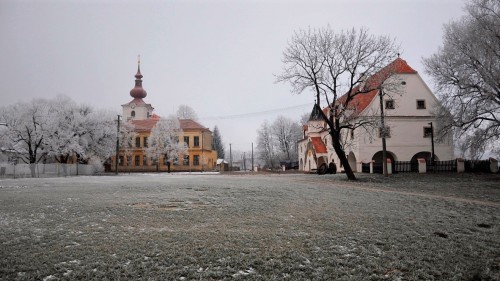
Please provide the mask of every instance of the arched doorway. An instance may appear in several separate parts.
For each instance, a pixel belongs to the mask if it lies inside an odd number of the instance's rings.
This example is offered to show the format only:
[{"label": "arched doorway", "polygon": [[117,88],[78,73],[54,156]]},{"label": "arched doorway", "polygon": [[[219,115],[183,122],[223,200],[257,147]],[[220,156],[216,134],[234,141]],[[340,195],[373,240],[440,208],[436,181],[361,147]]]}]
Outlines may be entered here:
[{"label": "arched doorway", "polygon": [[[373,155],[372,160],[373,162],[374,160],[373,171],[375,173],[383,173],[383,160],[382,162],[383,156],[383,151],[379,151]],[[393,153],[389,151],[386,151],[386,158],[390,159],[391,161],[391,166],[393,172],[394,170],[395,159],[396,161],[397,159]]]},{"label": "arched doorway", "polygon": [[302,171],[304,170],[303,160],[301,157],[299,164],[299,170]]},{"label": "arched doorway", "polygon": [[[425,159],[427,163],[431,161],[432,153],[427,151],[417,152],[411,159],[412,164],[413,163],[418,161],[418,159]],[[434,157],[437,162],[439,159],[435,154]]]},{"label": "arched doorway", "polygon": [[357,172],[357,165],[356,165],[357,163],[355,154],[351,151],[350,153],[349,151],[348,158],[347,156],[349,164],[353,172]]}]

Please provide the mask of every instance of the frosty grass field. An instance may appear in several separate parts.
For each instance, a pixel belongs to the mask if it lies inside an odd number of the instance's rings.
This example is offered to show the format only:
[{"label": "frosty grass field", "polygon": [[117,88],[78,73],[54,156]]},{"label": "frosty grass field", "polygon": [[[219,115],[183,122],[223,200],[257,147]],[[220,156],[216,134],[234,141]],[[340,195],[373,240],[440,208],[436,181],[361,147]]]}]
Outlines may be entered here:
[{"label": "frosty grass field", "polygon": [[31,179],[0,179],[0,280],[279,280],[500,280],[500,176],[467,174],[398,174],[387,179],[380,175],[358,174],[359,182],[348,182],[344,175],[264,174],[200,175],[138,174],[113,176]]}]

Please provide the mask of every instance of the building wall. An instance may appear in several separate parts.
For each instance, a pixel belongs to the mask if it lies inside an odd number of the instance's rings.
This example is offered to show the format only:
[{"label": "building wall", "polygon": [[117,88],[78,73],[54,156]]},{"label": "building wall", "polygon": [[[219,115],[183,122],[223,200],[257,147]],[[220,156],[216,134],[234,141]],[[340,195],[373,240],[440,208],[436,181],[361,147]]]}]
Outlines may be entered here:
[{"label": "building wall", "polygon": [[[431,152],[432,145],[430,136],[424,136],[424,127],[430,127],[429,123],[433,121],[434,129],[434,135],[436,135],[437,120],[434,113],[439,102],[418,74],[401,74],[392,80],[400,83],[404,81],[406,85],[397,86],[397,92],[386,91],[383,100],[385,123],[390,129],[391,136],[386,139],[387,149],[396,161],[410,161],[415,154],[421,152]],[[379,135],[378,128],[367,130],[358,127],[351,136],[351,131],[344,130],[343,140],[348,142],[345,146],[345,152],[352,167],[355,172],[360,161],[366,163],[371,162],[373,157],[377,152],[382,151],[382,139]],[[299,148],[306,149],[307,143],[307,137],[320,134],[328,150],[328,162],[333,161],[342,170],[339,160],[333,149],[331,139],[327,131],[319,133],[314,129],[307,131],[306,140],[299,142]],[[441,142],[434,138],[436,160],[449,160],[454,158],[453,143],[452,136],[448,136]],[[361,114],[365,116],[369,116],[377,118],[380,116],[380,100],[378,94]],[[307,162],[300,168],[300,160],[304,161],[304,156],[299,153],[299,168],[305,171],[316,169],[316,165],[309,166]],[[386,100],[393,100],[394,109],[386,108]],[[425,102],[425,108],[417,108],[417,99]]]},{"label": "building wall", "polygon": [[[171,171],[204,171],[214,170],[216,166],[217,152],[213,150],[211,145],[212,137],[211,132],[206,130],[204,131],[197,129],[185,131],[179,138],[182,142],[185,136],[189,138],[189,142],[188,151],[186,155],[189,156],[189,160],[186,164],[182,158],[175,163],[171,163],[170,168]],[[124,172],[138,172],[167,171],[168,167],[165,162],[164,157],[161,156],[158,162],[158,166],[145,156],[143,149],[147,144],[147,137],[149,137],[150,132],[139,132],[137,136],[139,139],[139,146],[130,151],[120,150],[119,156],[121,160],[117,171]],[[115,158],[113,155],[111,169],[115,172]],[[199,141],[199,145],[195,147],[194,142],[195,137],[198,137]],[[134,146],[137,144],[135,138],[133,141]],[[202,134],[203,136],[203,148],[202,145]],[[198,162],[196,164],[196,158],[198,158]]]},{"label": "building wall", "polygon": [[[153,109],[151,105],[149,104],[139,104],[137,105],[133,108],[128,104],[124,105],[122,105],[122,115],[124,120],[142,120],[147,119],[152,115]],[[133,111],[135,113],[135,117],[131,116]]]}]

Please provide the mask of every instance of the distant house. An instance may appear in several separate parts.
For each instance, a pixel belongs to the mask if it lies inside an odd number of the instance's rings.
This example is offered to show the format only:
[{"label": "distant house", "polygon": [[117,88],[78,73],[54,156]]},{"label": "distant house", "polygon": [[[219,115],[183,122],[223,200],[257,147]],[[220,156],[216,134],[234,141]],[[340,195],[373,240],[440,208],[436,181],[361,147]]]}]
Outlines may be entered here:
[{"label": "distant house", "polygon": [[[387,157],[393,161],[415,161],[419,158],[431,159],[431,121],[435,130],[437,121],[434,111],[440,103],[417,72],[407,64],[405,60],[398,58],[386,67],[394,70],[393,78],[401,84],[398,93],[384,92],[382,103],[385,117],[387,152]],[[299,169],[303,171],[310,171],[318,169],[321,165],[333,162],[342,170],[340,163],[332,145],[332,141],[326,124],[323,120],[321,114],[322,109],[315,105],[311,113],[308,123],[304,127],[304,138],[298,142],[299,156]],[[356,172],[361,172],[361,163],[382,163],[382,146],[381,129],[370,130],[359,128],[355,130],[346,130],[342,136],[345,143],[345,151],[351,168]],[[380,116],[380,94],[379,89],[355,96],[351,103],[356,105],[352,113],[355,118],[363,118]],[[448,136],[439,142],[435,138],[435,160],[449,160],[454,157],[452,136]],[[328,116],[329,112],[323,108],[324,113]],[[343,101],[344,96],[338,100]]]},{"label": "distant house", "polygon": [[[154,114],[152,105],[147,103],[143,100],[147,95],[146,91],[142,88],[142,75],[138,66],[135,83],[135,87],[130,91],[130,95],[134,100],[122,105],[122,114],[124,120],[133,124],[137,135],[133,143],[134,145],[133,150],[126,153],[124,149],[119,149],[119,154],[118,171],[125,172],[133,172],[156,171],[158,166],[158,171],[168,171],[168,162],[162,157],[155,163],[145,155],[144,149],[148,144],[147,140],[150,134],[152,129],[160,119],[159,115]],[[177,159],[170,164],[170,171],[201,171],[212,170],[216,168],[217,152],[212,146],[212,132],[207,128],[195,121],[190,119],[179,119],[180,126],[183,132],[179,139],[180,141],[184,141],[188,147],[188,151],[181,159]],[[115,157],[112,158],[111,168],[113,172],[115,168]]]}]

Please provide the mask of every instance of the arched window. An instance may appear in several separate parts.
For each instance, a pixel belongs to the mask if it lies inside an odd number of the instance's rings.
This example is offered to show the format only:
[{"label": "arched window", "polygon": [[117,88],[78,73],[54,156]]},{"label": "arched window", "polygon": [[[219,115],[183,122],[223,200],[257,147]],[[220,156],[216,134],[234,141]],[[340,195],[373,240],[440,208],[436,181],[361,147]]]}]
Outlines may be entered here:
[{"label": "arched window", "polygon": [[131,117],[135,117],[135,111],[131,111]]}]

